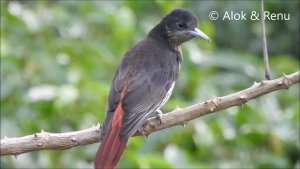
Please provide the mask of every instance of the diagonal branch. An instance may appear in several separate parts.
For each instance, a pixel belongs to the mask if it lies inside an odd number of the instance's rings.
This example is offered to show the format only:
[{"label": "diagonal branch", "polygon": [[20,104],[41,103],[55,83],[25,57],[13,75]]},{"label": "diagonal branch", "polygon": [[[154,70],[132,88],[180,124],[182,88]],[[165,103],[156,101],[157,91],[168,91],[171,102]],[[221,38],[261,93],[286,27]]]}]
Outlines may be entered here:
[{"label": "diagonal branch", "polygon": [[[207,101],[187,107],[183,109],[173,111],[164,115],[162,124],[155,118],[150,118],[148,123],[143,126],[135,135],[149,135],[150,133],[177,125],[184,125],[190,120],[218,111],[223,110],[230,107],[242,105],[250,100],[277,90],[283,89],[287,89],[291,86],[300,82],[300,71],[298,71],[289,75],[285,75],[280,78],[272,80],[265,80],[258,83],[254,82],[252,86],[236,93],[221,97],[215,97]],[[90,128],[78,131],[63,133],[51,133],[42,131],[42,132],[31,135],[15,138],[7,138],[1,139],[0,155],[16,155],[28,152],[43,150],[59,150],[66,149],[81,145],[85,145],[99,142],[99,136],[101,132],[100,124],[97,125]]]}]

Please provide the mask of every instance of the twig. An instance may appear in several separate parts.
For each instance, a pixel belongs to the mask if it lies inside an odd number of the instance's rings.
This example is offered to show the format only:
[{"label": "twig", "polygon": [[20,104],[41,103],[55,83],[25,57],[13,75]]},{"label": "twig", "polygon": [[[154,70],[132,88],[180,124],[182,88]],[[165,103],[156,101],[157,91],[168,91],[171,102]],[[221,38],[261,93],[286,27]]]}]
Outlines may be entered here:
[{"label": "twig", "polygon": [[261,32],[263,48],[264,65],[265,69],[265,77],[268,81],[269,80],[271,79],[270,75],[270,71],[268,57],[267,43],[265,29],[265,22],[264,17],[265,19],[264,12],[264,4],[263,0],[261,0],[261,14],[260,12],[261,19],[260,17],[261,25]]},{"label": "twig", "polygon": [[[162,116],[163,117],[163,121],[162,125],[157,118],[150,118],[148,123],[143,126],[135,135],[149,135],[150,133],[177,125],[184,125],[190,120],[218,111],[223,110],[230,107],[242,105],[250,100],[274,91],[282,89],[286,89],[295,84],[300,82],[300,70],[290,75],[284,75],[283,77],[273,80],[266,80],[259,83],[254,82],[252,86],[236,93],[221,97],[215,97],[207,101],[187,107],[183,109],[173,111]],[[43,131],[35,134],[17,138],[7,138],[1,139],[1,144],[0,155],[16,155],[28,152],[43,150],[60,150],[82,145],[90,144],[99,142],[99,137],[101,132],[100,128],[100,124],[91,128],[73,132],[61,133],[51,133]]]}]

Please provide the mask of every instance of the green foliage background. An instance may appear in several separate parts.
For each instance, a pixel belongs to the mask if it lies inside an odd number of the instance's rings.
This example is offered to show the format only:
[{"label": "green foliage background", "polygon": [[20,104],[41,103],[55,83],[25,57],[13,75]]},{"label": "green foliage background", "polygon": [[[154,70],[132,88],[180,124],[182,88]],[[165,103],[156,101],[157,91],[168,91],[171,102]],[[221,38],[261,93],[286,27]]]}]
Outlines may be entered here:
[{"label": "green foliage background", "polygon": [[[260,33],[260,22],[251,20],[239,21],[210,20],[207,15],[214,10],[222,14],[226,11],[247,12],[249,17],[252,10],[259,11],[259,1],[49,1],[1,1],[1,137],[18,137],[39,132],[43,130],[51,132],[64,132],[84,129],[102,121],[111,80],[124,52],[136,42],[146,36],[147,32],[167,13],[175,8],[188,8],[200,19],[199,28],[211,37],[212,43],[197,39],[183,45],[184,62],[182,66],[179,79],[172,97],[163,109],[166,113],[178,107],[184,107],[207,100],[213,96],[222,96],[248,87],[264,78],[262,52]],[[137,137],[130,139],[128,146],[117,168],[299,168],[299,84],[289,89],[275,92],[249,102],[242,107],[235,107],[191,121],[186,127],[173,127],[150,135],[148,139],[144,137]],[[266,21],[266,25],[272,77],[277,78],[284,73],[288,74],[299,70],[299,1],[265,1],[265,9],[274,13],[290,13],[290,21]],[[17,157],[7,156],[1,157],[1,168],[91,168],[98,144],[94,144],[61,151],[42,151],[23,154]]]}]

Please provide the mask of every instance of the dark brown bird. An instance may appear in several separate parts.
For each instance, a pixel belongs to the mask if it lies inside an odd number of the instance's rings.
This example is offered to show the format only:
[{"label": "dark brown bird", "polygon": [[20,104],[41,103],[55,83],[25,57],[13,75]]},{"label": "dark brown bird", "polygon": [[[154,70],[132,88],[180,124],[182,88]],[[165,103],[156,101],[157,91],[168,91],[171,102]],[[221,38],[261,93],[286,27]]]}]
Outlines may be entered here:
[{"label": "dark brown bird", "polygon": [[124,57],[116,73],[111,86],[103,129],[104,138],[98,150],[95,161],[94,167],[98,169],[111,169],[116,166],[123,152],[128,140],[146,121],[153,112],[159,112],[158,115],[161,121],[160,109],[166,102],[169,98],[175,85],[182,60],[181,50],[180,45],[185,42],[195,37],[210,40],[207,36],[197,28],[198,20],[190,11],[181,9],[175,9],[164,17],[150,32],[145,39],[137,43],[125,53]]}]

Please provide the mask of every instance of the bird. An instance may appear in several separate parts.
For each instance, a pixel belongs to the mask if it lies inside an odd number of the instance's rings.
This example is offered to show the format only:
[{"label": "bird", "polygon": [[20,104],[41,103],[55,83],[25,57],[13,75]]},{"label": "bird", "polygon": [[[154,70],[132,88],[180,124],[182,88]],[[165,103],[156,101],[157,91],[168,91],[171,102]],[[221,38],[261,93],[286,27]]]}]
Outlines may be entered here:
[{"label": "bird", "polygon": [[109,93],[108,101],[103,125],[101,138],[103,138],[96,155],[94,166],[95,169],[113,169],[118,163],[123,153],[129,138],[145,123],[152,113],[156,112],[158,119],[162,122],[162,113],[160,109],[167,101],[171,95],[176,81],[178,78],[178,74],[182,60],[181,44],[194,38],[199,38],[210,41],[209,37],[197,28],[198,20],[196,16],[186,9],[174,9],[164,17],[157,25],[153,27],[145,38],[134,45],[125,53],[113,79]]}]

